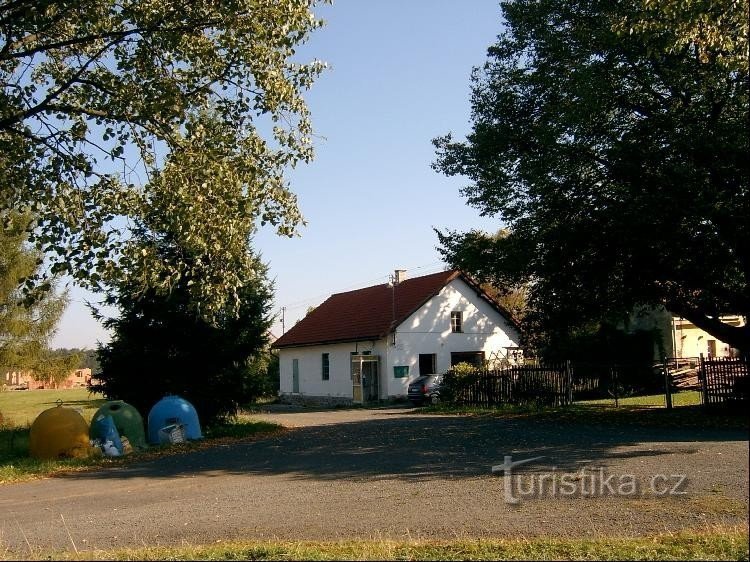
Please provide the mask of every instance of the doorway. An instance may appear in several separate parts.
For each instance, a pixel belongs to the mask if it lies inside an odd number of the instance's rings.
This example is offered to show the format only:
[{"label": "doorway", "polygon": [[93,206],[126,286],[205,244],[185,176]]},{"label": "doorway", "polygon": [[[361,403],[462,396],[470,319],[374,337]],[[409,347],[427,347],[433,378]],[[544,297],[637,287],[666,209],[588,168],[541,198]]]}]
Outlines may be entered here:
[{"label": "doorway", "polygon": [[379,356],[367,354],[356,354],[351,356],[352,397],[354,403],[362,404],[379,400]]},{"label": "doorway", "polygon": [[437,373],[436,366],[436,354],[419,354],[419,375],[426,375],[433,374]]}]

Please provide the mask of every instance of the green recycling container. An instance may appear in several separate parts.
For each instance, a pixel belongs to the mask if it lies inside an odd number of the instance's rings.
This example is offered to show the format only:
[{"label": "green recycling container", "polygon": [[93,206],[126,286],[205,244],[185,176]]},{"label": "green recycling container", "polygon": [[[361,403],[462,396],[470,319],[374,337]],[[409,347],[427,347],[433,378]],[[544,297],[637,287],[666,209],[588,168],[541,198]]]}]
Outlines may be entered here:
[{"label": "green recycling container", "polygon": [[146,443],[143,419],[135,407],[121,400],[117,400],[107,402],[100,407],[94,415],[92,419],[90,434],[91,439],[103,436],[95,434],[99,424],[95,423],[100,417],[111,416],[114,422],[120,437],[126,437],[133,448],[141,450],[147,447]]}]

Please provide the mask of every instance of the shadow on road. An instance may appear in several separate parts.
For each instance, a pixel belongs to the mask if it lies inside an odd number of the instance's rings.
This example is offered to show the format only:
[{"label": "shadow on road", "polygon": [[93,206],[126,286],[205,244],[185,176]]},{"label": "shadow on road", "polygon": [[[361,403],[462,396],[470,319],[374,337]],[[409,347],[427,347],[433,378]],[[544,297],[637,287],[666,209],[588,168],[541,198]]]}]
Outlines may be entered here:
[{"label": "shadow on road", "polygon": [[[703,430],[674,428],[610,427],[591,425],[569,425],[523,418],[511,419],[411,415],[405,410],[402,415],[299,428],[268,439],[249,443],[236,443],[87,474],[85,478],[124,479],[140,477],[167,478],[190,475],[286,475],[291,478],[325,480],[420,479],[447,478],[460,479],[488,475],[492,466],[502,462],[506,454],[518,459],[541,456],[545,458],[523,468],[528,471],[562,470],[575,471],[593,461],[602,466],[624,459],[698,452],[701,442],[720,441],[747,441],[747,432],[740,430]],[[81,474],[70,474],[63,478],[82,478]],[[623,452],[622,446],[632,446]]]}]

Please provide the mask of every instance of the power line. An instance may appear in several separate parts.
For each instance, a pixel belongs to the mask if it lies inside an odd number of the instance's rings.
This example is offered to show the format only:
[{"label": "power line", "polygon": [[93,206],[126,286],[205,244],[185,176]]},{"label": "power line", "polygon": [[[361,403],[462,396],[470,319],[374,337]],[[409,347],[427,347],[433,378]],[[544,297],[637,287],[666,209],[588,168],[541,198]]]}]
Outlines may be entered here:
[{"label": "power line", "polygon": [[385,275],[367,281],[363,281],[352,285],[307,298],[303,300],[293,302],[286,305],[287,309],[299,308],[329,295],[354,289],[363,286],[368,286],[376,281],[385,279],[387,280],[389,276]]},{"label": "power line", "polygon": [[[363,287],[371,286],[374,282],[379,281],[388,282],[392,274],[387,274],[369,280],[363,281],[341,288],[317,295],[309,297],[305,299],[286,304],[278,310],[280,311],[297,309],[310,304],[330,295],[347,291]],[[443,270],[444,263],[438,260],[416,267],[407,267],[406,271],[419,271],[423,274],[427,274],[436,273]],[[420,271],[428,268],[432,268],[428,271]]]}]

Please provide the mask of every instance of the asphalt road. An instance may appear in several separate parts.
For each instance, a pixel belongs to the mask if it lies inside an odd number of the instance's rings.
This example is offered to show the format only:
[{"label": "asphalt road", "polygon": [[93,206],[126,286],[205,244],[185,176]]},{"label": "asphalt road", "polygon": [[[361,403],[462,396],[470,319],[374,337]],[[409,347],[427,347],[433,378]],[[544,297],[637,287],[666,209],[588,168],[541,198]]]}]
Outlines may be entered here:
[{"label": "asphalt road", "polygon": [[[262,416],[296,429],[266,440],[229,445],[117,468],[0,487],[0,558],[37,555],[42,552],[210,542],[235,539],[455,538],[476,537],[635,535],[725,524],[748,525],[748,434],[744,431],[664,429],[560,425],[532,420],[426,416],[411,408],[272,413]],[[506,454],[514,461],[542,457],[511,469],[510,474],[492,474],[492,467],[505,462]],[[675,495],[659,495],[675,487]]]}]

